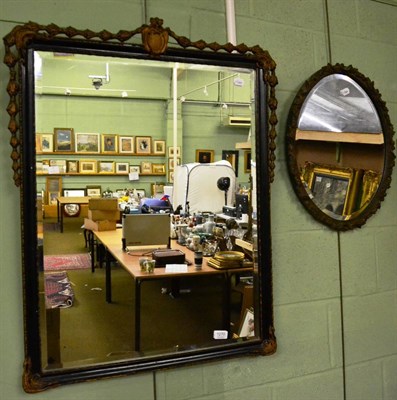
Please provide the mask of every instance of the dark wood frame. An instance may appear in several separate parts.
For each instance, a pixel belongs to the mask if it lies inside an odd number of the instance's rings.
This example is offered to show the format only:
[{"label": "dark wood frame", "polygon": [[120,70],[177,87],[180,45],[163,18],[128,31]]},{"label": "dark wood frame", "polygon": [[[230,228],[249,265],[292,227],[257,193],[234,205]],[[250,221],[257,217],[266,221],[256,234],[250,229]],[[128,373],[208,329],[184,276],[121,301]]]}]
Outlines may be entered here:
[{"label": "dark wood frame", "polygon": [[[346,66],[343,64],[328,64],[312,75],[302,86],[295,97],[289,112],[287,124],[286,153],[286,157],[290,179],[295,192],[299,200],[309,213],[319,222],[336,231],[345,231],[361,227],[379,208],[386,195],[386,191],[390,187],[392,171],[395,163],[394,146],[394,139],[393,141],[394,130],[390,120],[385,102],[383,101],[379,92],[374,86],[373,82],[352,66]],[[384,141],[384,167],[377,191],[365,207],[352,214],[349,219],[341,220],[333,218],[320,210],[314,203],[302,182],[300,168],[298,164],[296,150],[296,135],[298,127],[300,112],[308,95],[315,86],[324,78],[334,74],[340,74],[348,76],[358,84],[366,93],[373,104],[379,117],[383,133]]]},{"label": "dark wood frame", "polygon": [[[5,52],[4,61],[10,71],[9,82],[7,86],[10,100],[7,110],[10,117],[9,128],[11,135],[13,177],[16,185],[22,187],[21,196],[22,217],[21,222],[23,277],[23,297],[30,301],[24,301],[25,355],[23,387],[26,392],[34,393],[60,385],[163,368],[244,355],[269,355],[275,353],[277,345],[273,325],[272,276],[270,224],[270,185],[274,178],[275,160],[274,156],[277,118],[276,114],[277,102],[275,95],[277,80],[275,73],[275,63],[268,52],[257,46],[208,43],[202,40],[194,42],[162,26],[163,20],[153,17],[149,25],[144,25],[132,31],[122,30],[115,34],[105,30],[98,33],[87,30],[79,30],[71,27],[63,28],[53,24],[47,26],[31,22],[17,26],[4,38]],[[252,135],[256,142],[258,202],[256,224],[258,228],[257,263],[255,270],[255,325],[258,336],[248,341],[223,342],[213,347],[167,354],[159,357],[145,357],[108,364],[85,366],[71,370],[58,369],[49,373],[42,370],[40,328],[38,312],[39,304],[39,279],[37,267],[40,255],[37,251],[37,222],[35,208],[37,192],[36,185],[35,165],[34,104],[34,50],[69,52],[87,52],[104,55],[121,54],[131,57],[179,61],[194,60],[204,63],[245,67],[256,71],[255,129]],[[138,34],[142,35],[142,45],[132,43],[131,39]],[[173,38],[174,48],[168,47],[169,38]]]},{"label": "dark wood frame", "polygon": [[[74,129],[72,128],[54,128],[54,152],[74,152],[75,148],[74,147]],[[59,143],[59,139],[60,135],[64,132],[66,132],[70,135],[70,139],[69,144],[67,148],[61,148]]]}]

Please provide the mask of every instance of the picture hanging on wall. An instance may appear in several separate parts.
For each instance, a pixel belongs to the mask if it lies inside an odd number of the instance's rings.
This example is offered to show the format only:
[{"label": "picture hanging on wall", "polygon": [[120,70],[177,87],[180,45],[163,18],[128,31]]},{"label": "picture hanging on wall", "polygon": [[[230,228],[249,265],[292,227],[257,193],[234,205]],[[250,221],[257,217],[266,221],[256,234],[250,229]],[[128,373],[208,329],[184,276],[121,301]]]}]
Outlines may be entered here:
[{"label": "picture hanging on wall", "polygon": [[152,164],[152,170],[151,172],[155,174],[164,174],[165,172],[165,165],[163,164]]},{"label": "picture hanging on wall", "polygon": [[171,146],[169,147],[168,148],[168,156],[171,157],[173,157],[175,153],[178,158],[179,156],[180,158],[181,150],[180,146]]},{"label": "picture hanging on wall", "polygon": [[102,193],[101,192],[101,186],[93,185],[87,185],[86,188],[86,193],[88,197],[101,197]]},{"label": "picture hanging on wall", "polygon": [[140,136],[136,137],[136,154],[150,154],[152,151],[151,141],[151,137],[149,136]]},{"label": "picture hanging on wall", "polygon": [[127,162],[116,162],[116,173],[119,174],[127,174],[129,171],[129,163]]},{"label": "picture hanging on wall", "polygon": [[250,173],[251,171],[251,151],[249,150],[244,152],[244,172],[246,173]]},{"label": "picture hanging on wall", "polygon": [[153,151],[154,154],[164,155],[165,153],[165,148],[166,144],[165,140],[154,140],[153,145],[154,150]]},{"label": "picture hanging on wall", "polygon": [[63,152],[73,152],[74,150],[74,132],[73,128],[54,128],[55,143],[54,144],[54,151]]},{"label": "picture hanging on wall", "polygon": [[39,133],[37,134],[36,135],[36,152],[37,154],[44,153],[48,153],[53,152],[53,134]]},{"label": "picture hanging on wall", "polygon": [[[175,169],[175,165],[174,158],[169,158],[168,161],[168,166],[169,170],[173,170]],[[181,158],[178,157],[176,160],[176,164],[177,166],[181,164]]]},{"label": "picture hanging on wall", "polygon": [[238,158],[239,154],[238,150],[222,150],[222,159],[228,161],[231,165],[235,172],[237,178],[238,174]]},{"label": "picture hanging on wall", "polygon": [[133,137],[125,136],[119,136],[119,153],[133,153],[134,151],[134,142]]},{"label": "picture hanging on wall", "polygon": [[80,160],[79,165],[79,173],[96,173],[97,171],[97,162],[94,160]]},{"label": "picture hanging on wall", "polygon": [[100,137],[99,133],[76,133],[75,136],[76,148],[76,152],[81,153],[99,153],[100,149]]},{"label": "picture hanging on wall", "polygon": [[201,150],[196,150],[196,162],[203,163],[210,163],[214,161],[214,150],[205,150],[199,149]]},{"label": "picture hanging on wall", "polygon": [[139,175],[140,171],[140,166],[138,165],[130,165],[129,170],[130,173],[138,173]]},{"label": "picture hanging on wall", "polygon": [[101,143],[102,153],[108,153],[113,154],[117,153],[118,145],[117,135],[115,134],[102,134],[101,137]]},{"label": "picture hanging on wall", "polygon": [[78,173],[79,171],[79,161],[77,160],[67,160],[66,163],[66,172],[69,173]]},{"label": "picture hanging on wall", "polygon": [[115,163],[112,161],[99,161],[99,173],[114,173],[115,171]]},{"label": "picture hanging on wall", "polygon": [[141,165],[141,173],[144,174],[150,174],[152,171],[152,166],[151,162],[142,162]]},{"label": "picture hanging on wall", "polygon": [[174,171],[172,170],[173,171],[169,171],[168,174],[168,181],[169,183],[173,183],[174,181]]}]

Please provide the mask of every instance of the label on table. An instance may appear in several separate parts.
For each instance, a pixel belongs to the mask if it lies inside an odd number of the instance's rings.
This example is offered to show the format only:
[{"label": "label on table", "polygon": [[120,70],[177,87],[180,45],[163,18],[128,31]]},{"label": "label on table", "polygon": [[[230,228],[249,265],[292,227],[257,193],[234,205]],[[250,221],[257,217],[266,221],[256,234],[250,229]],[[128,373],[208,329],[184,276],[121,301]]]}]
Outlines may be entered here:
[{"label": "label on table", "polygon": [[188,272],[188,266],[185,264],[167,264],[166,267],[165,272],[168,273],[179,273]]}]

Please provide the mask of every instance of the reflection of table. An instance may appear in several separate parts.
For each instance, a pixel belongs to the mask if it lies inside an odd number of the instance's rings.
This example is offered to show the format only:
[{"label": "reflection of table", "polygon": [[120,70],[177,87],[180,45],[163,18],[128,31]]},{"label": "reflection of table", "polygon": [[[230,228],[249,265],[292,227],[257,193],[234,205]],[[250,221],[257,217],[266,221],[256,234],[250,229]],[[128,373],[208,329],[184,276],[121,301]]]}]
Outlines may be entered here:
[{"label": "reflection of table", "polygon": [[88,204],[90,197],[69,197],[59,196],[61,197],[57,197],[57,221],[60,227],[60,231],[62,234],[63,230],[63,207],[68,204],[76,204],[80,205],[84,204]]},{"label": "reflection of table", "polygon": [[[188,266],[188,272],[166,272],[166,268],[155,268],[154,272],[149,274],[140,270],[139,262],[139,258],[142,253],[141,251],[136,255],[130,255],[122,250],[122,234],[121,229],[113,231],[93,231],[93,237],[103,244],[106,250],[106,301],[111,303],[111,278],[110,255],[114,257],[125,270],[134,278],[135,286],[135,350],[140,351],[140,323],[141,301],[141,284],[145,281],[160,279],[169,279],[185,277],[200,277],[208,275],[220,276],[223,280],[223,319],[222,324],[224,329],[229,332],[230,338],[230,295],[231,277],[238,273],[252,269],[253,268],[242,268],[227,270],[223,270],[215,269],[207,265],[206,259],[203,260],[202,268],[198,271],[193,265]],[[193,261],[193,252],[173,241],[172,248],[182,250],[185,254],[187,260]]]}]

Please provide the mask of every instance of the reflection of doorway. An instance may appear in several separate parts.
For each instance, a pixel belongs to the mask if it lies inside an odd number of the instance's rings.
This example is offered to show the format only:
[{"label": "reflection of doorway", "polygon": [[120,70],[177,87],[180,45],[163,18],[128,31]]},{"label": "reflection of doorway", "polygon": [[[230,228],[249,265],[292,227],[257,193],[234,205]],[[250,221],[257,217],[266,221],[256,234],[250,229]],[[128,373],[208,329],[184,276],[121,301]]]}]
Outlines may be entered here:
[{"label": "reflection of doorway", "polygon": [[222,153],[222,159],[228,161],[231,165],[235,172],[236,178],[238,175],[238,158],[239,152],[236,150],[223,150]]}]

